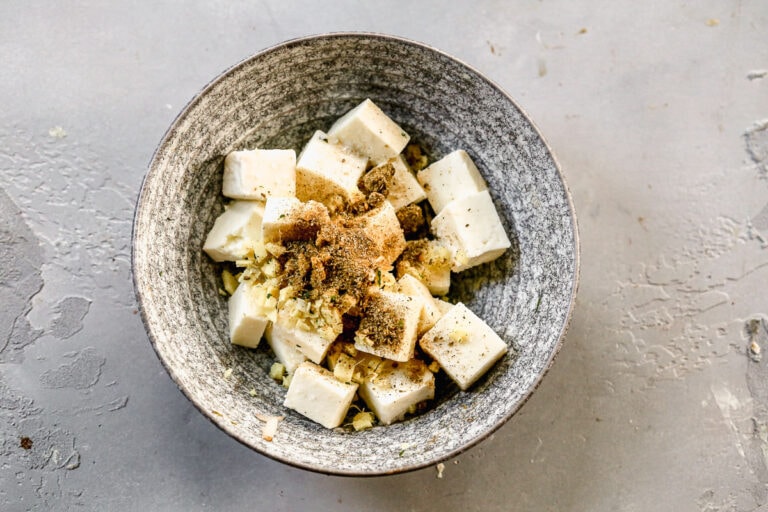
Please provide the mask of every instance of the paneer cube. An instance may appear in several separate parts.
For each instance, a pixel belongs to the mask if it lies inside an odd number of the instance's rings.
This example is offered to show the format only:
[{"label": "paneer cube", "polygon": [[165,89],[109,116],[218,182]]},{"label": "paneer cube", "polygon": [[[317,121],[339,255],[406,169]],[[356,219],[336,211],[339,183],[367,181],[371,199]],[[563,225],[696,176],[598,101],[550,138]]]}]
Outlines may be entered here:
[{"label": "paneer cube", "polygon": [[285,150],[275,149],[261,150],[256,150],[234,151],[226,156],[224,163],[223,181],[222,192],[224,196],[237,199],[258,200],[263,201],[272,196],[295,196],[295,175],[296,155],[294,150]]},{"label": "paneer cube", "polygon": [[280,244],[287,241],[304,240],[314,240],[323,225],[330,223],[330,218],[327,208],[321,203],[314,201],[302,202],[293,197],[269,197],[266,202],[262,224],[262,235],[264,243],[275,243]]},{"label": "paneer cube", "polygon": [[506,251],[511,245],[488,191],[486,190],[453,201],[447,206],[433,219],[431,228],[438,240],[451,250],[453,256],[452,271],[458,272],[477,265],[494,260]]},{"label": "paneer cube", "polygon": [[344,145],[367,157],[375,164],[380,164],[398,155],[405,147],[410,139],[409,135],[377,106],[370,99],[366,99],[335,122],[328,132],[329,136],[336,139]]},{"label": "paneer cube", "polygon": [[250,250],[262,244],[261,226],[264,208],[260,203],[251,201],[232,201],[224,212],[215,220],[214,225],[208,234],[202,249],[215,261],[234,261],[244,258]]},{"label": "paneer cube", "polygon": [[329,348],[334,340],[322,335],[310,326],[299,326],[291,316],[291,310],[281,309],[277,315],[277,321],[272,325],[270,335],[272,339],[291,347],[298,351],[307,359],[318,364],[324,359]]},{"label": "paneer cube", "polygon": [[327,370],[310,362],[304,362],[298,366],[293,375],[284,402],[285,407],[292,409],[327,428],[334,428],[340,426],[345,417],[358,387],[356,383],[345,383],[338,380]]},{"label": "paneer cube", "polygon": [[330,142],[327,135],[320,131],[317,131],[305,146],[299,156],[296,166],[296,197],[303,201],[315,200],[330,206],[336,204],[339,199],[352,203],[362,198],[362,194],[357,186],[358,180],[366,168],[367,159],[338,144]]},{"label": "paneer cube", "polygon": [[373,262],[376,268],[389,269],[406,247],[406,241],[394,208],[389,202],[384,201],[380,206],[361,215],[354,219],[355,225],[362,228],[367,238],[371,241],[378,256]]},{"label": "paneer cube", "polygon": [[411,297],[421,304],[421,312],[418,327],[418,334],[420,335],[433,327],[442,314],[438,308],[436,301],[432,296],[428,288],[421,281],[409,274],[406,274],[398,280],[398,291]]},{"label": "paneer cube", "polygon": [[380,423],[388,425],[403,418],[410,408],[421,402],[434,398],[435,383],[433,375],[422,360],[415,359],[402,363],[391,361],[383,361],[372,375],[361,383],[358,392],[367,405],[376,415]]},{"label": "paneer cube", "polygon": [[390,166],[393,172],[388,189],[387,200],[391,203],[395,210],[399,209],[410,204],[419,202],[427,198],[426,194],[409,168],[402,155],[390,159],[376,167],[371,172],[379,168],[386,166]]},{"label": "paneer cube", "polygon": [[456,150],[417,173],[417,179],[424,189],[428,199],[435,213],[439,214],[450,202],[487,189],[486,183],[468,154],[463,150]]},{"label": "paneer cube", "polygon": [[435,326],[422,336],[419,342],[421,349],[439,363],[448,376],[463,390],[467,389],[507,352],[507,345],[486,323],[460,302],[439,319]]},{"label": "paneer cube", "polygon": [[452,258],[452,252],[435,240],[420,239],[407,242],[406,247],[396,267],[398,279],[407,274],[414,276],[426,285],[432,295],[440,296],[448,294],[450,286]]},{"label": "paneer cube", "polygon": [[404,294],[382,290],[372,287],[364,303],[363,314],[360,324],[355,336],[355,349],[396,361],[405,362],[413,358],[421,309],[419,302]]},{"label": "paneer cube", "polygon": [[254,285],[248,282],[242,282],[228,301],[228,314],[230,339],[233,344],[254,348],[258,345],[263,334],[276,307],[276,301],[269,296],[265,288],[259,285]]},{"label": "paneer cube", "polygon": [[275,354],[278,361],[283,364],[286,370],[289,374],[294,372],[297,367],[308,358],[300,350],[296,348],[295,344],[288,341],[289,335],[289,330],[270,322],[265,331],[264,336]]}]

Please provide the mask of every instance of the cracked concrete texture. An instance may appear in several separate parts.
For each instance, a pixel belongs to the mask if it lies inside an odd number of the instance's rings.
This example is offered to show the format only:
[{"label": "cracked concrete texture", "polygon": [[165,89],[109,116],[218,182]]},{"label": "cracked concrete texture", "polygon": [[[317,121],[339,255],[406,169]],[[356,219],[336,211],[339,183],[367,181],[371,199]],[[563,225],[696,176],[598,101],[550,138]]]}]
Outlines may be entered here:
[{"label": "cracked concrete texture", "polygon": [[[0,85],[0,444],[0,510],[235,510],[268,502],[273,510],[359,510],[426,510],[763,511],[767,509],[768,399],[765,388],[767,359],[749,352],[753,342],[767,352],[765,287],[768,283],[768,130],[768,80],[761,73],[768,65],[768,9],[763,2],[613,2],[598,8],[586,1],[444,3],[435,1],[376,4],[285,2],[214,2],[110,4],[80,0],[72,4],[0,2],[0,47],[5,73]],[[521,412],[487,441],[445,465],[441,480],[434,469],[383,479],[338,479],[298,471],[253,454],[210,425],[178,392],[154,356],[135,310],[129,270],[130,231],[134,200],[153,149],[180,107],[217,73],[255,51],[293,36],[348,29],[383,31],[428,42],[471,63],[510,92],[530,114],[556,152],[572,190],[581,225],[582,280],[573,326],[551,372]]]},{"label": "cracked concrete texture", "polygon": [[745,139],[747,146],[748,153],[752,160],[763,177],[768,177],[768,119],[764,119],[755,122],[751,128],[745,134]]},{"label": "cracked concrete texture", "polygon": [[21,212],[8,195],[0,188],[0,258],[3,262],[0,274],[2,305],[0,309],[0,354],[18,352],[38,337],[40,333],[31,329],[25,317],[30,308],[28,302],[43,286],[39,268],[44,260],[37,239],[21,217]]},{"label": "cracked concrete texture", "polygon": [[40,381],[43,387],[48,388],[57,388],[68,387],[76,389],[86,389],[95,385],[98,381],[101,375],[102,369],[107,360],[104,357],[99,355],[95,348],[88,347],[79,352],[68,354],[68,357],[73,358],[72,362],[63,364],[53,369],[48,370],[40,375]]}]

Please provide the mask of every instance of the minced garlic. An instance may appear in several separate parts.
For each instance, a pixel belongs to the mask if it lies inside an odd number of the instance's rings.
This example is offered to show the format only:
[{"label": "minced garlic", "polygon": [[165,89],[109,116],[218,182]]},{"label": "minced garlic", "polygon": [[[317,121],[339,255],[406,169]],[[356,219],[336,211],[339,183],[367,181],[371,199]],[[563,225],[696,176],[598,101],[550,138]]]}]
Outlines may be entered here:
[{"label": "minced garlic", "polygon": [[271,365],[269,376],[273,379],[277,380],[281,380],[285,372],[285,367],[281,362],[276,362]]},{"label": "minced garlic", "polygon": [[261,414],[255,414],[256,418],[265,423],[262,429],[262,439],[268,442],[271,442],[277,432],[280,423],[284,418],[284,416],[272,416]]},{"label": "minced garlic", "polygon": [[353,428],[357,431],[372,428],[375,416],[372,412],[365,411],[361,411],[356,414],[353,418],[352,423]]},{"label": "minced garlic", "polygon": [[343,353],[339,355],[333,369],[334,377],[341,382],[351,382],[353,379],[355,371],[355,360],[351,357]]},{"label": "minced garlic", "polygon": [[222,272],[222,279],[225,291],[230,295],[234,294],[236,290],[239,283],[233,274],[229,270],[225,269]]}]

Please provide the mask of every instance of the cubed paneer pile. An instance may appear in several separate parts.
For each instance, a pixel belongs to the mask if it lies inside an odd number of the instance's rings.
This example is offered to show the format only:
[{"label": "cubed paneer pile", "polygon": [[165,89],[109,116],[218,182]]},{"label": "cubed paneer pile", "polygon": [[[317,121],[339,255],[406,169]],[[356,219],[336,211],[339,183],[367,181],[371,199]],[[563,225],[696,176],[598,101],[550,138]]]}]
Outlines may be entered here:
[{"label": "cubed paneer pile", "polygon": [[[484,179],[468,154],[459,149],[430,164],[417,145],[408,145],[411,137],[368,98],[336,121],[326,132],[316,131],[298,155],[291,149],[259,149],[232,151],[224,160],[222,194],[232,200],[216,220],[202,248],[215,262],[224,262],[222,294],[228,295],[230,342],[255,349],[263,336],[277,359],[270,375],[287,387],[284,406],[327,428],[340,427],[353,411],[370,409],[380,425],[389,425],[419,411],[435,396],[435,374],[441,370],[465,392],[507,352],[507,345],[489,326],[462,304],[452,304],[442,299],[449,291],[451,274],[494,260],[511,246]],[[351,424],[357,429],[372,427],[369,413],[359,413]]]}]

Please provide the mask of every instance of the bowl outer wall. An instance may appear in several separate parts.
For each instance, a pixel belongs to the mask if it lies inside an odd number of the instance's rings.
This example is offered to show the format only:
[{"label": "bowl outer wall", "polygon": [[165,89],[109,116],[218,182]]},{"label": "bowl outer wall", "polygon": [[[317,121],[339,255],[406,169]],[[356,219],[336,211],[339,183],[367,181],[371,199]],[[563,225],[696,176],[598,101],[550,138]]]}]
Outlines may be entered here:
[{"label": "bowl outer wall", "polygon": [[[524,403],[550,365],[568,325],[578,281],[578,235],[570,196],[556,161],[535,127],[509,96],[475,70],[445,54],[420,43],[378,34],[345,33],[301,38],[270,48],[230,68],[202,90],[174,121],[155,152],[139,196],[134,224],[133,265],[135,286],[143,320],[158,356],[182,391],[215,424],[246,445],[280,461],[311,470],[344,475],[388,474],[420,468],[457,455],[501,426]],[[300,147],[314,129],[329,127],[331,121],[366,97],[371,97],[436,157],[456,148],[467,149],[485,178],[514,246],[503,258],[460,275],[451,292],[487,321],[509,345],[512,352],[468,392],[453,391],[426,414],[400,424],[357,433],[328,431],[281,407],[283,391],[265,375],[271,360],[265,350],[249,351],[230,346],[226,333],[226,303],[218,294],[218,273],[200,250],[204,236],[223,207],[220,192],[220,164],[226,152],[247,147]],[[287,416],[271,444],[261,439],[255,412]],[[287,66],[301,75],[284,77]],[[227,368],[234,370],[229,380],[223,377]]]}]

